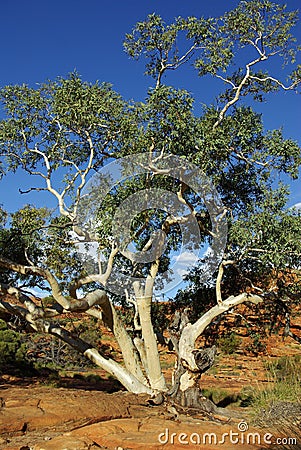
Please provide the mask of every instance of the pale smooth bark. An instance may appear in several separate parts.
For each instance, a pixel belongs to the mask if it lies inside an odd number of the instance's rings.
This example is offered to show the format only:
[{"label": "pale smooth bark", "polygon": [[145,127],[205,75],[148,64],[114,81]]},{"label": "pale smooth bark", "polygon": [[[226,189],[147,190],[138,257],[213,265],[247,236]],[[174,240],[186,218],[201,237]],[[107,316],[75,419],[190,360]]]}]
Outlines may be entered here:
[{"label": "pale smooth bark", "polygon": [[0,299],[0,307],[13,315],[24,318],[33,330],[53,335],[61,339],[83,354],[97,365],[118,379],[123,386],[132,393],[144,393],[153,394],[154,390],[149,385],[141,370],[136,350],[114,309],[110,304],[106,294],[102,291],[98,290],[87,295],[88,299],[88,303],[102,305],[107,314],[107,320],[109,320],[108,311],[105,307],[110,308],[112,316],[112,327],[116,333],[123,352],[125,367],[111,359],[103,356],[94,348],[79,338],[71,335],[68,331],[57,324],[51,322],[47,316],[47,311],[37,305],[26,295],[21,292],[17,289],[1,284],[0,287],[0,294],[7,294],[15,296],[24,306],[15,305]]},{"label": "pale smooth bark", "polygon": [[112,330],[121,350],[126,368],[131,373],[141,382],[147,386],[149,385],[148,381],[142,372],[139,359],[136,348],[134,345],[132,340],[127,332],[114,307],[111,304],[113,321],[113,326]]},{"label": "pale smooth bark", "polygon": [[143,393],[150,394],[150,395],[154,394],[154,390],[147,386],[142,383],[136,378],[128,371],[113,360],[104,358],[97,350],[93,348],[88,348],[84,353],[85,356],[119,380],[122,385],[130,392],[138,394]]},{"label": "pale smooth bark", "polygon": [[144,343],[149,379],[151,386],[154,390],[165,391],[167,390],[165,380],[162,373],[158,350],[156,338],[153,328],[151,318],[151,307],[152,297],[143,297],[141,298],[137,298],[137,303],[140,320],[142,331],[142,336]]},{"label": "pale smooth bark", "polygon": [[213,307],[193,324],[189,323],[186,325],[182,331],[179,342],[179,356],[182,362],[192,371],[198,371],[198,367],[196,364],[193,351],[195,350],[195,343],[197,339],[203,332],[208,325],[212,322],[214,318],[234,307],[247,301],[257,304],[263,301],[261,297],[256,295],[252,295],[245,293],[243,293],[236,296],[231,296]]},{"label": "pale smooth bark", "polygon": [[58,326],[45,324],[44,331],[58,337],[82,353],[98,366],[105,370],[113,376],[117,378],[124,387],[129,391],[135,393],[142,393],[153,394],[154,391],[148,386],[145,385],[140,381],[131,373],[125,368],[115,361],[102,355],[94,348],[90,346],[79,338],[75,338],[68,332],[64,329]]}]

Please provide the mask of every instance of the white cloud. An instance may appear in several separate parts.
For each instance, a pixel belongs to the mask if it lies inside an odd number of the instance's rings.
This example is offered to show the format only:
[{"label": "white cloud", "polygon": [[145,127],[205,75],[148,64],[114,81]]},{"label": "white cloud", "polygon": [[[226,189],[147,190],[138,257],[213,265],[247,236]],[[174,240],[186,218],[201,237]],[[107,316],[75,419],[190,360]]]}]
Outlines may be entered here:
[{"label": "white cloud", "polygon": [[179,255],[174,255],[172,258],[173,261],[178,264],[185,265],[193,264],[195,263],[197,258],[196,255],[190,252],[184,252]]},{"label": "white cloud", "polygon": [[292,210],[293,208],[297,209],[301,209],[301,202],[299,202],[291,206]]},{"label": "white cloud", "polygon": [[35,297],[42,298],[47,296],[50,295],[49,292],[41,290],[37,288],[26,288],[26,294],[27,292],[29,293]]},{"label": "white cloud", "polygon": [[190,269],[194,266],[198,259],[196,255],[194,253],[185,251],[179,255],[175,255],[171,258],[173,262],[172,269],[176,274],[182,278],[186,275],[187,275]]}]

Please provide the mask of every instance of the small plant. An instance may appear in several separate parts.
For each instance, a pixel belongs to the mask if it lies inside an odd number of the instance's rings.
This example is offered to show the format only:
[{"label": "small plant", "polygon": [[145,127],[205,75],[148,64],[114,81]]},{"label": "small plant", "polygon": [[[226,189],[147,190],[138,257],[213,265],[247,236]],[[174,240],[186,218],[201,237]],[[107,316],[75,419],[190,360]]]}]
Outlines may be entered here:
[{"label": "small plant", "polygon": [[97,384],[102,382],[103,381],[102,377],[96,374],[88,374],[85,378],[85,380],[91,384]]},{"label": "small plant", "polygon": [[226,354],[231,354],[235,353],[238,349],[241,343],[241,339],[237,336],[235,332],[231,332],[231,333],[222,337],[221,337],[217,340],[217,344],[221,351]]},{"label": "small plant", "polygon": [[207,374],[216,375],[218,374],[218,369],[214,366],[212,366],[207,372]]},{"label": "small plant", "polygon": [[263,425],[271,423],[279,423],[284,420],[288,420],[291,415],[292,418],[296,417],[296,411],[301,412],[301,377],[300,372],[301,360],[300,356],[290,357],[286,356],[280,358],[276,361],[267,363],[267,368],[271,381],[271,386],[263,390],[258,388],[253,388],[252,393],[252,399],[251,403],[253,407],[253,412],[256,417],[260,417],[260,424]]},{"label": "small plant", "polygon": [[27,359],[27,349],[26,345],[22,340],[22,335],[15,331],[8,329],[7,325],[4,321],[0,319],[0,372],[9,369],[10,371],[14,368],[16,369],[27,366],[29,367]]},{"label": "small plant", "polygon": [[42,299],[42,303],[44,308],[50,308],[54,306],[56,302],[55,301],[54,297],[50,295],[51,296],[47,296]]},{"label": "small plant", "polygon": [[272,374],[272,376],[278,380],[287,381],[295,380],[301,383],[301,355],[295,355],[293,356],[284,356],[280,358],[275,361],[271,361],[267,362],[266,367],[268,371]]},{"label": "small plant", "polygon": [[56,388],[60,387],[60,383],[61,379],[60,375],[57,371],[53,370],[47,374],[47,376],[42,383],[43,385],[48,386],[46,387]]},{"label": "small plant", "polygon": [[289,383],[287,380],[279,380],[274,383],[271,388],[268,388],[264,390],[258,390],[255,395],[254,399],[254,403],[257,407],[261,407],[267,410],[267,408],[271,403],[282,402],[301,402],[301,387],[299,382],[296,378],[294,381],[292,379]]},{"label": "small plant", "polygon": [[247,396],[242,393],[243,392],[237,393],[233,393],[226,391],[222,389],[214,388],[210,388],[202,390],[202,394],[213,402],[216,406],[224,408],[230,405],[241,406],[245,406],[247,405],[242,403],[246,401]]},{"label": "small plant", "polygon": [[266,350],[266,344],[263,342],[262,341],[263,336],[260,333],[256,332],[251,332],[250,335],[251,341],[249,345],[246,348],[247,351],[255,355],[256,356],[261,353],[264,353]]},{"label": "small plant", "polygon": [[[70,370],[94,367],[93,363],[90,361],[83,355],[59,339],[53,336],[36,333],[27,340],[28,353],[28,357],[32,362],[33,366],[38,370],[48,369],[51,370]],[[99,329],[96,329],[93,320],[81,320],[83,321],[72,322],[72,321],[65,326],[71,331],[73,335],[79,337],[84,340],[90,345],[98,347],[100,344],[101,335]]]},{"label": "small plant", "polygon": [[204,396],[210,399],[216,404],[217,404],[229,396],[229,393],[226,391],[222,389],[214,388],[203,389],[202,393]]}]

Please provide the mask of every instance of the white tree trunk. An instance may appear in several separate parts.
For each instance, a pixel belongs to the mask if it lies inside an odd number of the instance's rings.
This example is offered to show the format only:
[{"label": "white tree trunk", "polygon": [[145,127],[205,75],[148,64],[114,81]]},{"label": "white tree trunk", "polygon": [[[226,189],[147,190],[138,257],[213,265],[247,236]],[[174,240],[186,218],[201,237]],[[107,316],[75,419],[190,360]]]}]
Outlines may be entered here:
[{"label": "white tree trunk", "polygon": [[229,297],[221,303],[213,307],[208,311],[193,324],[189,323],[186,325],[182,331],[179,342],[179,358],[191,371],[198,370],[198,366],[196,364],[194,354],[196,339],[202,334],[205,329],[212,321],[216,317],[235,306],[248,301],[256,304],[263,301],[261,297],[244,293],[237,296],[231,296]]},{"label": "white tree trunk", "polygon": [[102,356],[97,350],[78,338],[74,338],[68,331],[58,326],[53,326],[45,325],[44,331],[60,338],[83,354],[98,366],[106,371],[119,380],[122,385],[130,392],[137,393],[142,393],[153,394],[154,390],[140,381],[124,367],[112,359]]},{"label": "white tree trunk", "polygon": [[113,360],[104,358],[103,356],[99,354],[97,350],[93,348],[85,350],[84,355],[86,356],[97,365],[105,370],[117,379],[118,379],[123,386],[130,392],[138,394],[143,393],[150,394],[150,395],[154,393],[154,390],[142,383],[136,378],[128,371]]},{"label": "white tree trunk", "polygon": [[111,305],[112,310],[113,322],[113,328],[112,330],[121,350],[126,369],[131,373],[142,383],[146,385],[150,385],[149,384],[141,369],[140,363],[136,348],[133,343],[123,324],[113,306]]},{"label": "white tree trunk", "polygon": [[140,320],[142,331],[142,337],[144,342],[148,373],[149,379],[151,386],[154,390],[165,391],[167,390],[164,377],[162,373],[158,350],[156,337],[153,328],[151,318],[151,304],[152,298],[150,297],[137,298],[137,303]]}]

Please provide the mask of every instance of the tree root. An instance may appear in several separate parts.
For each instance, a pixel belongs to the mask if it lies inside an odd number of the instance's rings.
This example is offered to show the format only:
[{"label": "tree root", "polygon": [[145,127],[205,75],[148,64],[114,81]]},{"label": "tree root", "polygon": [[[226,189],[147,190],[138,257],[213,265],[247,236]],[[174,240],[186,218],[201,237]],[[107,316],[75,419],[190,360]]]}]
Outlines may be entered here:
[{"label": "tree root", "polygon": [[191,400],[188,404],[184,405],[177,401],[177,398],[175,398],[166,393],[159,393],[147,400],[147,404],[154,406],[164,405],[167,411],[173,415],[173,419],[176,420],[180,419],[183,420],[189,417],[201,417],[215,422],[224,423],[230,422],[233,419],[243,419],[243,414],[239,412],[216,406],[210,399],[199,395],[196,400],[195,396],[192,402]]}]

